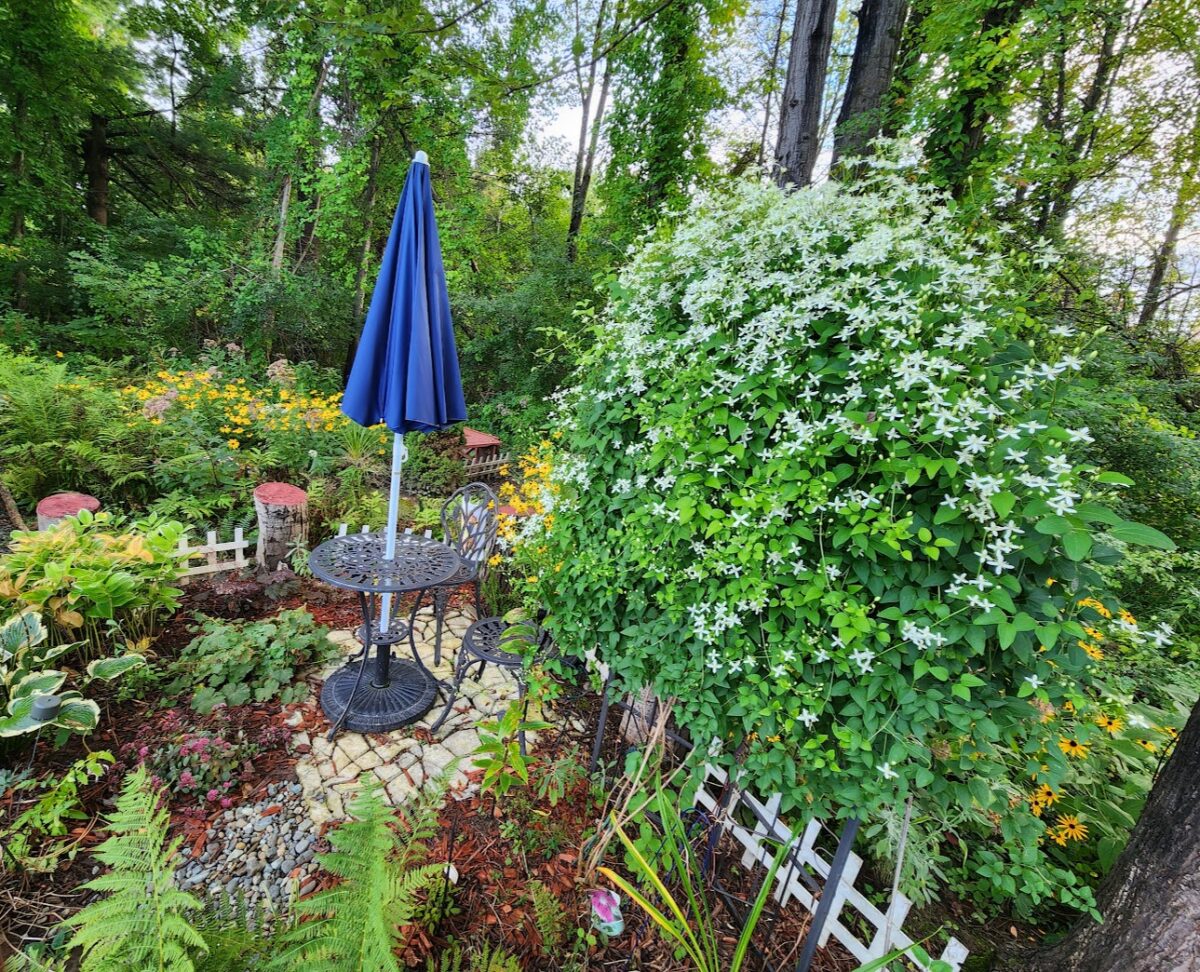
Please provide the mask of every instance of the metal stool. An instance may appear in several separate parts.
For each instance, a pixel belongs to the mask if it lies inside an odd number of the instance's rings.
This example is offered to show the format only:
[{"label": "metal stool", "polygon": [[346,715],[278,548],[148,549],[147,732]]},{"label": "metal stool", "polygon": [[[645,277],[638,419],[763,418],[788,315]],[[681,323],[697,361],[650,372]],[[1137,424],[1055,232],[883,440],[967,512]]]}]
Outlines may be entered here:
[{"label": "metal stool", "polygon": [[[531,645],[535,657],[544,651],[548,643],[549,634],[541,625],[546,613],[541,611],[536,622],[528,621],[508,622],[499,617],[484,618],[472,624],[465,633],[456,656],[454,678],[445,707],[430,729],[431,733],[436,733],[448,716],[459,696],[461,685],[471,668],[478,665],[474,677],[477,681],[488,664],[516,672],[522,671]],[[520,697],[524,701],[526,690],[525,680],[517,674]],[[519,735],[522,756],[526,752],[524,732]]]}]

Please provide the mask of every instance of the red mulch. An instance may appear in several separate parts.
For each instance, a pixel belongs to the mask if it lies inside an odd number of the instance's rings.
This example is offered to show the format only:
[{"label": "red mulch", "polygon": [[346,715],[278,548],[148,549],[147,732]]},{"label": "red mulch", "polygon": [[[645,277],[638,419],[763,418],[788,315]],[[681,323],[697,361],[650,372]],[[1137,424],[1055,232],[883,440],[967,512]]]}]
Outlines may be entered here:
[{"label": "red mulch", "polygon": [[[557,895],[566,914],[565,940],[569,949],[578,928],[587,930],[590,910],[585,887],[579,877],[579,855],[601,811],[586,783],[579,783],[553,807],[529,791],[512,793],[498,805],[490,795],[448,801],[441,815],[441,834],[430,849],[432,859],[452,861],[459,874],[455,903],[458,913],[445,918],[431,935],[413,927],[405,960],[418,966],[451,940],[466,944],[485,938],[520,957],[525,970],[558,970],[562,956],[547,957],[538,932],[529,887],[536,879]],[[0,874],[0,962],[21,943],[45,938],[62,919],[82,905],[85,896],[74,889],[90,878],[94,863],[87,851],[103,838],[99,818],[111,808],[120,784],[120,773],[111,773],[82,792],[82,806],[88,818],[71,830],[79,852],[50,874]],[[191,639],[197,613],[229,617],[263,617],[305,605],[318,623],[334,628],[351,628],[360,622],[357,597],[309,580],[284,586],[273,598],[254,585],[234,580],[189,588],[180,610],[163,631],[153,650],[160,660],[171,658]],[[44,773],[58,773],[90,748],[119,752],[127,741],[152,746],[169,736],[161,707],[144,701],[116,702],[114,697],[94,694],[102,709],[100,728],[86,739],[74,737],[58,750],[45,741],[37,745],[35,764]],[[634,904],[624,901],[626,931],[617,941],[590,950],[587,969],[669,971],[684,969]],[[313,733],[329,724],[312,701],[296,707],[252,703],[203,718],[188,710],[190,725],[201,731],[217,719],[247,731],[280,725],[297,707]],[[792,907],[755,938],[767,956],[749,961],[746,968],[793,968],[809,916]],[[544,746],[538,759],[587,759],[598,705],[590,692],[562,704],[584,720],[585,732],[561,732]],[[280,747],[255,758],[236,794],[240,800],[255,800],[271,781],[292,780],[295,755]],[[173,802],[174,822],[184,840],[184,854],[200,854],[210,825],[221,811],[196,812],[193,799]],[[722,844],[718,869],[727,891],[744,902],[757,892],[756,877],[739,869],[740,848]],[[856,965],[836,944],[818,953],[816,972],[845,972]],[[731,953],[741,925],[720,902],[713,910],[723,944]],[[21,811],[11,795],[0,803],[0,829]],[[611,760],[620,753],[615,719],[611,719],[605,748]],[[28,750],[20,754],[20,766],[31,758]],[[172,700],[181,711],[188,699]],[[326,876],[317,890],[333,882]],[[454,600],[468,597],[465,588]]]}]

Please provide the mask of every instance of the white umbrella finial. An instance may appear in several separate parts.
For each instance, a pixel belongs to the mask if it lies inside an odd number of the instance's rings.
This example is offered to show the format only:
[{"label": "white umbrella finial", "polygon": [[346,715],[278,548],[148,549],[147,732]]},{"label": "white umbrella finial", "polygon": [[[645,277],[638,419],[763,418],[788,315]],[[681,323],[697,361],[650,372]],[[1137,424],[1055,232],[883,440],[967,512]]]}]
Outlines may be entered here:
[{"label": "white umbrella finial", "polygon": [[428,156],[424,151],[418,150],[415,154],[413,160],[414,163],[422,163],[428,165]]}]

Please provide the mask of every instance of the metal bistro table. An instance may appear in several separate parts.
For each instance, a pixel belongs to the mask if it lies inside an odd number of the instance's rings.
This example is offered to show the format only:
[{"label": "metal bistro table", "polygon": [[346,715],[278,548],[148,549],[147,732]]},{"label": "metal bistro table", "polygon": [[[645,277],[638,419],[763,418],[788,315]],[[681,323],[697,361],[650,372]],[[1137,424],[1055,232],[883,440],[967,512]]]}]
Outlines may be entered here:
[{"label": "metal bistro table", "polygon": [[[391,616],[387,631],[374,630],[378,595],[421,591],[445,582],[457,572],[462,562],[457,552],[439,541],[405,534],[396,537],[395,556],[390,560],[385,557],[385,536],[380,533],[342,535],[322,543],[310,555],[309,565],[315,577],[336,587],[357,592],[363,616],[363,626],[356,632],[363,645],[361,660],[350,662],[327,677],[321,692],[321,707],[334,724],[328,738],[333,739],[340,727],[359,732],[385,732],[414,722],[431,709],[437,694],[437,682],[421,662],[412,631],[421,598],[417,598],[407,620]],[[392,658],[391,646],[408,639],[413,659]],[[371,645],[377,648],[371,674],[367,674]]]}]

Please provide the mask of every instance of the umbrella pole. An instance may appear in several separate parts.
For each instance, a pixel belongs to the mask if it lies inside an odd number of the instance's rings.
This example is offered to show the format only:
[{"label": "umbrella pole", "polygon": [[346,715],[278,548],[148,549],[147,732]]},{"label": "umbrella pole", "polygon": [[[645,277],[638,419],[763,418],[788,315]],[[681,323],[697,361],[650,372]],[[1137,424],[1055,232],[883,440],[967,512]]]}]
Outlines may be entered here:
[{"label": "umbrella pole", "polygon": [[[398,516],[402,467],[406,452],[402,435],[394,434],[393,443],[391,475],[385,542],[385,558],[391,561],[395,557],[398,528]],[[389,632],[392,612],[393,594],[383,594],[380,629],[384,633]]]}]

